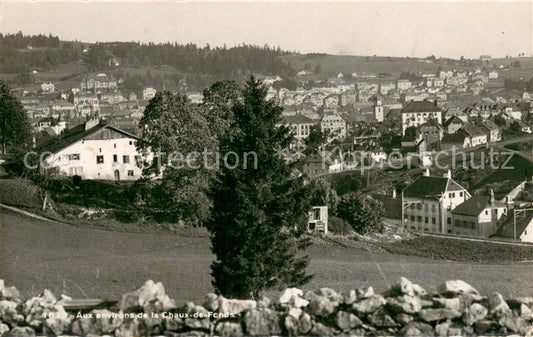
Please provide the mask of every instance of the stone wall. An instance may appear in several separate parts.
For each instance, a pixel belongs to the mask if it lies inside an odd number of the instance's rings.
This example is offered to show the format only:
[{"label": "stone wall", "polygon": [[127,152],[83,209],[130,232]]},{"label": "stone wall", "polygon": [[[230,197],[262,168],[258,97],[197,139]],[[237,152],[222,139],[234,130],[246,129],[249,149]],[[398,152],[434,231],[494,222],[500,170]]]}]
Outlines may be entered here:
[{"label": "stone wall", "polygon": [[58,299],[47,289],[40,296],[22,301],[15,287],[6,287],[0,279],[0,335],[17,337],[41,335],[104,335],[120,337],[133,336],[202,336],[285,335],[289,336],[304,335],[395,336],[414,336],[531,335],[533,328],[533,298],[504,299],[500,293],[494,293],[484,297],[471,285],[459,280],[446,281],[435,294],[429,294],[420,286],[403,278],[386,293],[375,294],[372,287],[356,289],[341,294],[329,288],[305,292],[296,288],[284,289],[278,298],[270,299],[265,297],[255,300],[241,300],[229,299],[210,293],[201,306],[190,302],[178,308],[176,302],[168,297],[162,284],[148,281],[140,288],[124,295],[115,308],[93,310],[87,313],[67,312],[64,306],[70,299],[63,295]]}]

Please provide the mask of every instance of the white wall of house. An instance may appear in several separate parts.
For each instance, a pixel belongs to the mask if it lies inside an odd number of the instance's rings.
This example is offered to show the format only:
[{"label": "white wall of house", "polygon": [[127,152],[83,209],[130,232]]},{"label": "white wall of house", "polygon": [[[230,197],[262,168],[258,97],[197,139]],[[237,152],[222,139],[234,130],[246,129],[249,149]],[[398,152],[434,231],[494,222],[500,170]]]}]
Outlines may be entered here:
[{"label": "white wall of house", "polygon": [[533,243],[533,219],[532,219],[526,228],[522,233],[520,236],[520,241],[525,242],[529,242]]},{"label": "white wall of house", "polygon": [[135,180],[141,177],[142,173],[142,169],[136,165],[136,156],[140,156],[135,144],[135,139],[131,138],[121,138],[117,139],[91,140],[81,140],[65,148],[50,156],[46,160],[47,164],[59,171],[58,174],[62,176],[69,176],[80,175],[83,179],[106,180]]},{"label": "white wall of house", "polygon": [[488,237],[496,232],[498,222],[506,212],[506,207],[486,207],[476,216],[457,214],[453,214],[453,234],[485,237]]},{"label": "white wall of house", "polygon": [[417,127],[428,122],[429,119],[433,119],[437,121],[441,126],[442,122],[442,112],[402,112],[402,134],[405,135],[405,130],[410,127]]}]

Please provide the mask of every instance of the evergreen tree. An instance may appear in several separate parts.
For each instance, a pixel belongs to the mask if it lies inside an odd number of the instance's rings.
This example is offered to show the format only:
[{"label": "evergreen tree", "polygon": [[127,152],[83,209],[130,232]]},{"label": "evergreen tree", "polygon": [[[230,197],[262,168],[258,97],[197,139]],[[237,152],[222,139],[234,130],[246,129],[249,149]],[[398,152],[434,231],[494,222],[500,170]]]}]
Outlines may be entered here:
[{"label": "evergreen tree", "polygon": [[2,81],[0,81],[0,145],[4,156],[8,151],[15,152],[28,148],[31,144],[31,127],[24,109],[18,99],[12,95],[8,86]]},{"label": "evergreen tree", "polygon": [[[303,178],[291,178],[292,168],[276,155],[274,149],[287,147],[292,139],[288,127],[279,127],[282,109],[266,99],[266,89],[252,77],[247,82],[242,94],[242,100],[235,101],[232,109],[233,115],[231,136],[223,137],[220,141],[221,155],[233,151],[241,157],[240,161],[228,159],[227,165],[222,165],[212,186],[213,207],[208,229],[211,233],[212,249],[217,258],[212,264],[213,286],[223,295],[239,298],[256,297],[263,291],[278,286],[297,286],[308,282],[312,276],[305,273],[308,262],[308,256],[297,256],[298,252],[308,246],[309,240],[303,237],[307,217],[310,206],[310,190],[304,185]],[[257,160],[256,168],[251,157],[245,154],[255,153]]]},{"label": "evergreen tree", "polygon": [[353,227],[356,232],[363,234],[373,232],[382,232],[383,228],[383,223],[384,209],[382,203],[370,197],[363,197],[353,194],[349,194],[341,199],[337,207],[337,216],[344,220]]}]

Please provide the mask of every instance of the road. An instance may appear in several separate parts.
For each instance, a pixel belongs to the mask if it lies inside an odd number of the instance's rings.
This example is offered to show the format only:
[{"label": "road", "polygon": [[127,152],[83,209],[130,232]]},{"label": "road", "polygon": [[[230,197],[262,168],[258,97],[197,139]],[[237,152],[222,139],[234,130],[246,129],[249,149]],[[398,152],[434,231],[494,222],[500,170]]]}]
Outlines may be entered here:
[{"label": "road", "polygon": [[[45,288],[52,290],[56,295],[63,293],[78,298],[91,298],[120,299],[121,294],[136,288],[149,279],[163,282],[168,293],[180,303],[187,301],[201,302],[205,293],[212,290],[209,266],[213,257],[209,250],[209,240],[205,237],[188,237],[169,234],[145,234],[114,232],[78,227],[34,219],[0,209],[0,278],[5,279],[7,285],[16,285],[25,297],[37,294]],[[372,253],[364,250],[334,246],[330,247],[314,245],[307,252],[312,259],[308,271],[316,275],[314,280],[303,288],[312,289],[325,286],[340,290],[372,285],[378,291],[385,290],[400,277],[404,276],[420,284],[430,291],[435,291],[437,286],[449,279],[462,279],[470,283],[484,293],[498,291],[507,296],[533,296],[533,264],[483,264],[436,261],[429,259],[383,253]]]}]

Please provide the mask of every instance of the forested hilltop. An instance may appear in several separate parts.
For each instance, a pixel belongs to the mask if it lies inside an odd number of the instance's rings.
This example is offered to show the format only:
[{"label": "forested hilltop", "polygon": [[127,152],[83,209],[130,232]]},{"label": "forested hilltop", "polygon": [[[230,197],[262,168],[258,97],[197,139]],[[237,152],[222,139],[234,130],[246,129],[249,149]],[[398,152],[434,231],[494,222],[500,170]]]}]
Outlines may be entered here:
[{"label": "forested hilltop", "polygon": [[[20,33],[14,34],[0,35],[0,73],[13,75],[13,82],[24,84],[33,82],[31,74],[34,70],[46,71],[58,68],[66,69],[70,64],[75,64],[85,72],[127,69],[124,78],[137,75],[144,77],[156,76],[163,66],[166,74],[172,73],[181,77],[187,76],[187,83],[196,83],[200,86],[211,81],[219,79],[241,79],[252,73],[266,75],[293,76],[295,72],[290,65],[282,61],[281,57],[290,54],[285,51],[267,46],[262,47],[243,44],[232,48],[222,47],[213,48],[208,45],[201,47],[194,44],[162,43],[117,42],[95,43],[84,43],[76,41],[61,41],[57,36],[47,35],[27,36]],[[131,68],[143,69],[143,73],[136,72],[132,76]],[[159,82],[164,82],[164,77]],[[134,83],[136,78],[131,79]]]}]

